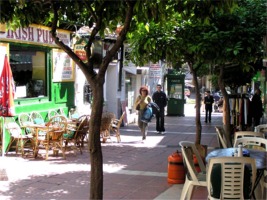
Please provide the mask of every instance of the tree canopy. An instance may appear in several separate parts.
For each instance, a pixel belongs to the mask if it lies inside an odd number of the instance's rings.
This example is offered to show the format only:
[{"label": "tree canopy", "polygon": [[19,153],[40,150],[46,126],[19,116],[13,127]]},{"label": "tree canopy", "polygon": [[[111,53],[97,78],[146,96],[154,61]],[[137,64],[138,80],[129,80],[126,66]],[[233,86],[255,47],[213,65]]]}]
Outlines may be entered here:
[{"label": "tree canopy", "polygon": [[[235,88],[251,81],[253,75],[257,72],[258,66],[263,57],[264,46],[263,45],[263,39],[266,34],[266,2],[262,0],[244,0],[242,1],[236,1],[228,7],[209,4],[212,2],[197,1],[195,4],[191,1],[186,1],[185,4],[179,2],[181,6],[179,8],[184,12],[172,12],[172,15],[166,23],[162,24],[154,22],[146,23],[140,23],[137,30],[128,36],[132,48],[132,52],[131,56],[133,61],[140,65],[149,61],[157,61],[163,59],[175,66],[180,65],[186,62],[193,66],[191,68],[191,73],[196,76],[210,75],[211,74],[217,76],[218,84],[223,91],[227,85]],[[194,4],[194,9],[182,9],[183,5]],[[201,131],[201,126],[197,131],[198,136]],[[236,79],[237,71],[241,76]],[[196,138],[196,143],[200,142],[200,138]],[[199,94],[198,85],[195,91]],[[194,84],[198,84],[195,76]],[[223,94],[227,97],[226,90]],[[197,112],[196,116],[200,115]]]},{"label": "tree canopy", "polygon": [[[105,81],[105,74],[110,63],[115,55],[121,47],[128,33],[130,39],[133,43],[133,47],[139,48],[137,57],[139,57],[141,62],[145,61],[141,55],[146,55],[149,60],[167,59],[171,62],[189,62],[193,63],[192,67],[199,69],[210,65],[215,66],[224,63],[231,62],[245,63],[252,61],[253,55],[259,48],[247,47],[258,42],[256,38],[249,41],[250,36],[261,32],[253,29],[253,25],[262,23],[262,20],[255,17],[257,12],[250,14],[248,9],[240,10],[240,13],[246,13],[247,21],[242,18],[238,21],[240,26],[239,31],[240,36],[234,35],[235,43],[227,42],[232,38],[231,29],[234,33],[235,26],[232,22],[236,22],[229,17],[225,13],[229,14],[235,12],[247,2],[250,6],[263,4],[263,1],[257,0],[254,1],[250,0],[236,1],[232,0],[218,0],[220,1],[208,0],[204,1],[198,0],[88,0],[10,0],[8,1],[0,1],[0,22],[5,23],[10,27],[25,27],[32,23],[50,26],[52,36],[56,44],[68,54],[85,75],[93,90],[93,94],[94,98],[91,112],[89,146],[91,165],[91,176],[90,199],[103,199],[103,180],[102,155],[100,139],[100,130],[103,100],[103,85]],[[82,26],[88,26],[92,28],[89,39],[85,48],[88,62],[86,63],[82,62],[72,49],[61,42],[57,36],[57,29],[62,28],[71,30],[75,30]],[[112,48],[107,52],[100,65],[98,73],[96,73],[93,66],[95,61],[92,55],[91,48],[96,37],[104,38],[105,30],[114,31],[119,25],[123,28],[117,36],[116,41]],[[233,24],[231,25],[223,26],[224,18]],[[242,33],[242,27],[246,30],[252,30],[247,34]],[[140,44],[132,39],[140,39]],[[257,8],[250,7],[253,11]],[[245,62],[241,62],[243,56]],[[238,42],[243,38],[242,43]],[[248,20],[250,15],[252,20]],[[204,70],[198,70],[199,73]],[[252,23],[251,27],[247,26]],[[142,44],[144,48],[140,48]],[[153,36],[148,34],[153,33]]]}]

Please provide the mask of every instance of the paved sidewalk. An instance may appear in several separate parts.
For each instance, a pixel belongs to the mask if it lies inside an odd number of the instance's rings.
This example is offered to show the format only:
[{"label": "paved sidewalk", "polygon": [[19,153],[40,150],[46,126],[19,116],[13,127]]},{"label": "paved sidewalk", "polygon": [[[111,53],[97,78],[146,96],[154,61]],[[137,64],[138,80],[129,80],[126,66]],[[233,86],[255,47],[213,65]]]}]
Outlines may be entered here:
[{"label": "paved sidewalk", "polygon": [[[179,149],[178,145],[181,140],[195,141],[195,128],[194,105],[185,104],[185,117],[170,116],[166,116],[166,135],[157,135],[155,129],[155,118],[149,125],[149,129],[147,141],[142,144],[140,131],[136,125],[132,124],[121,128],[121,143],[117,143],[115,137],[112,138],[113,142],[109,141],[102,145],[104,168],[104,199],[179,199],[183,184],[168,184],[167,180],[168,162],[168,156]],[[90,173],[90,160],[87,148],[85,148],[82,155],[70,153],[66,155],[67,159],[63,161],[62,157],[49,157],[48,162],[41,158],[36,159],[30,158],[23,158],[11,154],[5,157],[0,159],[0,167],[6,169],[8,181],[0,181],[0,199],[20,200],[27,199],[89,199]],[[218,146],[214,125],[222,125],[222,114],[218,113],[213,113],[212,122],[205,124],[203,115],[202,118],[202,144],[208,145],[210,149]],[[207,195],[205,190],[200,188],[194,194],[193,199],[206,199]]]}]

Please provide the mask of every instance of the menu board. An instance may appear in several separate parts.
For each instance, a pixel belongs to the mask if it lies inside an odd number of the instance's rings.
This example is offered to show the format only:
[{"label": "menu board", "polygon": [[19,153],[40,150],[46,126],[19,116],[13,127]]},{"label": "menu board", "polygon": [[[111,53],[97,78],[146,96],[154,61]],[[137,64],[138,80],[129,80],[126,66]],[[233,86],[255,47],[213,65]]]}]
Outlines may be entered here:
[{"label": "menu board", "polygon": [[67,82],[74,81],[74,64],[71,58],[62,50],[58,49],[54,49],[53,52],[53,82]]}]

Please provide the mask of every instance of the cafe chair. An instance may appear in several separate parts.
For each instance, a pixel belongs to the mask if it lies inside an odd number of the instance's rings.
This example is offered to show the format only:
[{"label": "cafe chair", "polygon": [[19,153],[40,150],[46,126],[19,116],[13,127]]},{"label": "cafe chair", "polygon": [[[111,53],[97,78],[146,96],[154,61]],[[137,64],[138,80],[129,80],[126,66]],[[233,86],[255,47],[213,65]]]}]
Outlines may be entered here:
[{"label": "cafe chair", "polygon": [[259,132],[263,133],[265,138],[267,139],[267,124],[261,124],[259,125],[254,128],[254,132]]},{"label": "cafe chair", "polygon": [[[76,127],[68,127],[67,133],[64,134],[63,137],[64,142],[65,146],[65,150],[66,150],[68,146],[73,148],[75,155],[78,148],[79,150],[82,155],[82,150],[84,139],[85,138],[89,128],[89,119],[88,115],[84,115],[80,117],[79,118],[77,121]],[[73,144],[70,146],[68,145]]]},{"label": "cafe chair", "polygon": [[239,144],[242,144],[243,147],[251,149],[267,151],[267,139],[258,137],[244,137],[240,138],[237,138],[234,144],[234,147],[237,148]]},{"label": "cafe chair", "polygon": [[57,111],[58,115],[61,115],[66,117],[67,119],[67,115],[65,113],[63,108],[59,108]]},{"label": "cafe chair", "polygon": [[23,157],[25,155],[24,150],[26,143],[30,142],[30,147],[32,150],[33,144],[33,137],[31,134],[27,134],[15,121],[10,121],[12,122],[6,122],[5,124],[5,128],[10,135],[10,142],[7,148],[7,150],[6,154],[8,153],[12,145],[15,143],[15,144],[16,153],[17,155],[20,150]]},{"label": "cafe chair", "polygon": [[[46,155],[45,159],[47,160],[49,155],[49,150],[52,149],[53,151],[53,155],[57,156],[58,155],[58,151],[61,150],[62,154],[64,159],[66,159],[65,154],[65,149],[63,145],[63,134],[67,132],[67,118],[63,116],[60,115],[52,117],[42,129],[42,131],[46,133],[45,135],[41,134],[40,136],[38,133],[38,137],[37,139],[39,144],[44,146],[46,151]],[[35,156],[38,152],[38,148],[37,151],[35,154]]]},{"label": "cafe chair", "polygon": [[117,138],[117,142],[121,142],[120,133],[120,129],[123,119],[125,115],[125,111],[124,111],[121,116],[120,119],[113,119],[111,125],[111,131],[114,132]]},{"label": "cafe chair", "polygon": [[[186,197],[191,200],[192,193],[194,188],[194,186],[198,186],[207,187],[206,174],[206,168],[200,155],[194,143],[185,141],[182,141],[178,144],[181,146],[182,156],[183,154],[184,165],[186,172],[186,178],[182,191],[181,198],[179,199],[183,200],[187,198]],[[195,168],[197,167],[194,163],[194,157],[196,158],[199,166],[199,169]]]},{"label": "cafe chair", "polygon": [[100,137],[102,138],[102,142],[105,143],[108,139],[112,141],[111,138],[110,133],[111,127],[111,123],[115,117],[114,113],[108,112],[104,112],[102,115],[100,130]]},{"label": "cafe chair", "polygon": [[[267,139],[260,137],[244,137],[242,138],[238,138],[235,143],[234,146],[234,147],[238,147],[239,144],[242,144],[243,147],[250,149],[254,149],[263,151],[267,151]],[[264,177],[263,175],[260,181],[261,188],[257,188],[259,187],[256,188],[256,192],[255,192],[258,197],[259,195],[263,196],[263,192],[265,191],[264,184]],[[265,168],[264,173],[266,173],[266,169]],[[253,132],[254,134],[257,132]],[[261,189],[261,193],[260,190],[260,189]]]},{"label": "cafe chair", "polygon": [[251,199],[256,178],[257,169],[256,168],[256,163],[254,158],[246,157],[219,157],[215,158],[210,158],[208,163],[207,178],[208,199]]},{"label": "cafe chair", "polygon": [[51,110],[49,110],[48,113],[48,117],[49,121],[52,117],[59,115],[57,111],[53,109]]},{"label": "cafe chair", "polygon": [[34,123],[34,124],[43,125],[45,124],[45,121],[41,114],[35,111],[34,111],[32,112],[31,112],[30,116],[32,120]]},{"label": "cafe chair", "polygon": [[216,131],[217,135],[218,142],[220,147],[225,148],[227,148],[227,144],[223,128],[218,126],[215,126]]},{"label": "cafe chair", "polygon": [[267,197],[267,171],[265,168],[263,176],[261,180],[261,186],[262,194],[261,194],[263,199],[266,199]]},{"label": "cafe chair", "polygon": [[25,128],[26,134],[34,134],[34,132],[33,132],[34,130],[31,130],[33,129],[28,127],[28,126],[34,124],[32,119],[30,115],[31,114],[25,113],[20,113],[18,116],[18,120],[20,127],[22,127],[24,130]]},{"label": "cafe chair", "polygon": [[238,138],[247,137],[255,137],[264,138],[264,134],[260,132],[246,131],[237,131],[236,133],[235,131],[234,138],[234,143]]},{"label": "cafe chair", "polygon": [[90,115],[85,115],[87,119],[88,125],[87,131],[85,135],[84,136],[83,140],[82,141],[82,148],[84,146],[84,142],[88,143],[89,141],[89,129],[90,119]]},{"label": "cafe chair", "polygon": [[79,118],[79,114],[75,108],[71,108],[69,111],[69,119],[78,119]]}]

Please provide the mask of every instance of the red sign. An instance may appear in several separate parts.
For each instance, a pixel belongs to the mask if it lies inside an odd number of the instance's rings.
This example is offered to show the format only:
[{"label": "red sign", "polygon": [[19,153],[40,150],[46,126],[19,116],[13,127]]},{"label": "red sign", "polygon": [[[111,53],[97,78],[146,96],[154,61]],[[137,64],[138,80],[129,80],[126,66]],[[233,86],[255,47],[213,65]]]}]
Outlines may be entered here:
[{"label": "red sign", "polygon": [[83,44],[79,44],[81,45],[75,45],[74,51],[77,56],[84,62],[87,61],[86,52],[84,49],[85,45]]}]

